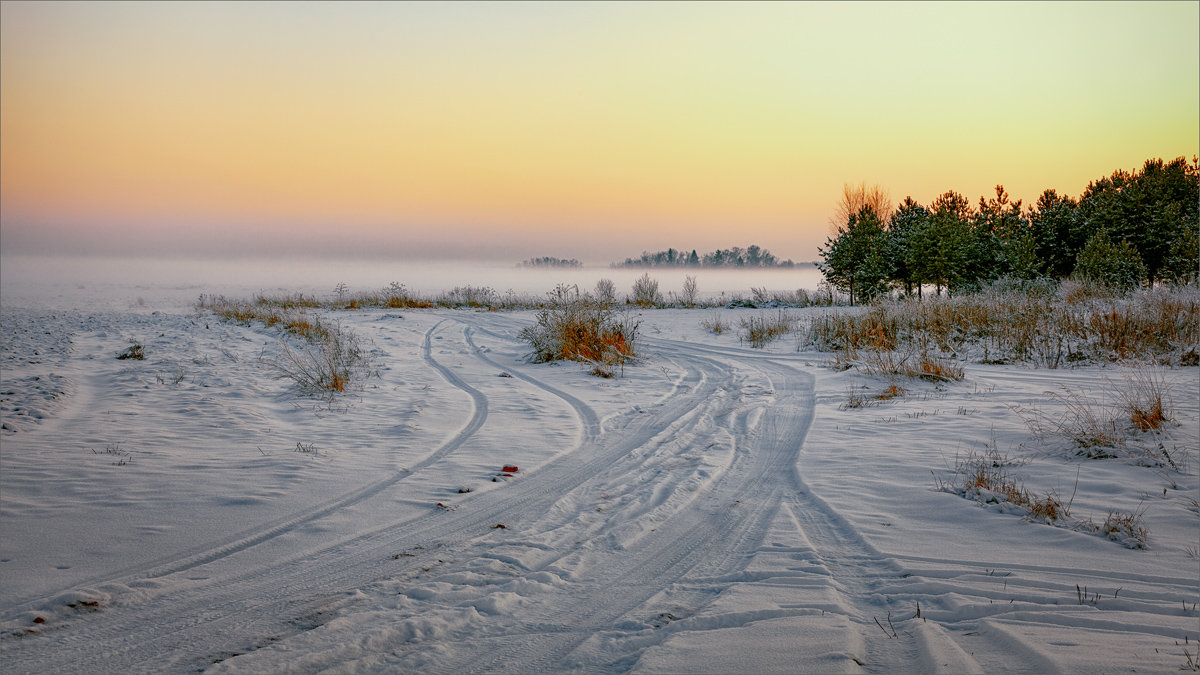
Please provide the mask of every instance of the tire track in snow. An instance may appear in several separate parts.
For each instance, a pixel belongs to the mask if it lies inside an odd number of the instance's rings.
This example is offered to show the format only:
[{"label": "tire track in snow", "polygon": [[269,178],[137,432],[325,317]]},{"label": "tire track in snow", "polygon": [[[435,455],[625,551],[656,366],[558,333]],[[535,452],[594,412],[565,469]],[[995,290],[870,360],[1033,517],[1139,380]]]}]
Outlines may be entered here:
[{"label": "tire track in snow", "polygon": [[[626,434],[620,443],[600,444],[599,453],[575,452],[560,456],[535,473],[499,491],[481,493],[459,512],[435,513],[357,536],[268,566],[224,578],[206,580],[165,590],[131,606],[116,606],[8,644],[5,663],[15,672],[47,669],[49,653],[66,668],[84,664],[98,672],[145,669],[152,663],[154,670],[189,668],[209,663],[211,654],[247,650],[248,636],[270,636],[269,641],[303,630],[280,620],[325,606],[347,588],[356,588],[396,572],[389,553],[436,541],[468,540],[490,534],[490,523],[519,516],[513,510],[543,512],[551,508],[562,490],[577,487],[650,438],[670,420],[678,418],[712,393],[716,386],[706,379],[686,394],[675,397],[622,429]],[[128,640],[130,632],[139,632],[136,642]],[[57,642],[52,649],[46,643],[47,638]],[[463,382],[447,368],[454,381]]]},{"label": "tire track in snow", "polygon": [[[240,553],[323,518],[339,510],[362,502],[393,486],[426,467],[440,460],[459,448],[482,427],[488,416],[487,398],[433,358],[431,352],[431,338],[444,321],[438,322],[425,333],[422,349],[422,357],[427,364],[433,368],[450,384],[468,394],[472,401],[472,413],[466,424],[451,438],[418,462],[385,478],[317,506],[241,533],[223,543],[206,545],[199,550],[137,568],[76,584],[76,588],[120,582],[135,577],[141,580],[158,579],[185,571]],[[6,615],[29,610],[35,601],[43,601],[49,596],[41,596],[7,608]]]},{"label": "tire track in snow", "polygon": [[[791,371],[787,374],[794,380],[791,391],[800,402],[783,411],[769,406],[755,431],[749,421],[750,405],[723,415],[741,447],[735,449],[735,462],[699,498],[691,500],[656,524],[655,528],[624,547],[589,552],[585,568],[599,573],[583,582],[574,582],[567,592],[571,600],[555,604],[544,615],[523,621],[533,629],[524,635],[508,632],[490,640],[484,636],[483,648],[459,646],[465,653],[446,667],[469,672],[542,672],[576,668],[609,670],[612,665],[571,659],[571,654],[598,632],[612,629],[621,619],[637,611],[664,589],[691,584],[692,576],[737,578],[752,552],[760,546],[787,486],[778,482],[793,466],[812,417],[812,379]],[[577,547],[561,540],[584,533],[567,533],[552,548],[566,552],[536,567],[562,575]],[[702,403],[691,424],[719,417],[710,410],[726,403],[711,396]],[[704,587],[695,595],[698,611],[716,596],[711,583],[700,582]],[[705,357],[691,355],[713,374],[729,368]],[[611,480],[619,483],[637,475],[642,462],[617,473]],[[643,462],[654,458],[655,452],[647,452]],[[637,480],[627,481],[636,490]]]},{"label": "tire track in snow", "polygon": [[473,329],[469,326],[464,329],[465,341],[477,358],[492,366],[507,372],[512,376],[535,386],[565,401],[574,411],[581,424],[581,438],[578,444],[594,442],[600,431],[600,423],[596,412],[579,399],[559,389],[538,380],[520,371],[513,371],[505,370],[505,366],[488,357],[476,344],[473,339]]},{"label": "tire track in snow", "polygon": [[[801,561],[791,570],[763,574],[762,581],[809,577],[816,568],[839,598],[838,604],[862,634],[864,649],[860,657],[868,671],[908,664],[900,669],[986,672],[1001,669],[1045,673],[1061,667],[1062,662],[1049,660],[1042,649],[1021,639],[1022,630],[1031,635],[1044,634],[1049,627],[1081,628],[1122,633],[1135,628],[1143,641],[1158,640],[1164,649],[1194,622],[1194,614],[1179,603],[1182,597],[1195,598],[1195,580],[1102,570],[1068,569],[1044,565],[893,555],[873,547],[836,508],[809,490],[798,464],[783,503],[795,521],[801,542],[793,551],[782,549],[774,552],[795,555]],[[877,618],[887,626],[892,611],[901,638],[916,638],[916,642],[891,639],[874,623]],[[1090,585],[1092,593],[1102,593],[1097,604],[1076,603],[1077,585]],[[756,361],[786,363],[801,356],[751,355]],[[1063,580],[1059,583],[1022,580],[1022,570]],[[700,345],[698,352],[715,355],[720,349]],[[1104,616],[1112,611],[1133,613],[1128,618]],[[913,616],[919,602],[922,619]],[[686,342],[676,348],[687,351]]]}]

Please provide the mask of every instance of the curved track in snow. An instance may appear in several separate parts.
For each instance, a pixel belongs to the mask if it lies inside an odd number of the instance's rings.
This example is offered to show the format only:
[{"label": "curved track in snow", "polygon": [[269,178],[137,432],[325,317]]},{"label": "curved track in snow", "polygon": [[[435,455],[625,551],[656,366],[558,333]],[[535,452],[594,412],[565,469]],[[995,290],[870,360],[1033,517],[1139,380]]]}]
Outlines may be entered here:
[{"label": "curved track in snow", "polygon": [[[1019,569],[997,577],[986,561],[893,556],[876,548],[806,482],[801,455],[815,416],[814,378],[797,356],[647,337],[644,343],[670,382],[616,404],[546,366],[523,364],[513,316],[454,312],[424,332],[417,357],[470,402],[470,412],[453,436],[411,465],[352,492],[235,536],[88,585],[119,590],[93,611],[63,610],[35,632],[0,636],[5,672],[320,671],[546,672],[715,671],[738,669],[723,650],[744,634],[779,631],[778,654],[762,653],[746,670],[933,671],[1056,670],[1055,664],[1020,636],[1049,614],[1104,631],[1109,624],[1083,607],[1047,607],[1070,584],[1023,582]],[[414,483],[433,479],[447,461],[487,448],[524,442],[518,431],[543,428],[574,440],[505,482],[464,496],[442,509],[432,505],[350,528],[343,517],[352,508],[385,511]],[[1189,581],[1076,570],[1127,588],[1115,610],[1145,614],[1146,633],[1161,631],[1155,620]],[[540,397],[565,413],[549,421],[510,405],[514,397]],[[6,617],[57,601],[44,596],[7,609]],[[324,538],[293,543],[302,529],[326,525]],[[794,635],[802,636],[808,651],[797,654]],[[453,360],[431,348],[438,337]],[[1057,573],[1046,566],[1037,578]]]}]

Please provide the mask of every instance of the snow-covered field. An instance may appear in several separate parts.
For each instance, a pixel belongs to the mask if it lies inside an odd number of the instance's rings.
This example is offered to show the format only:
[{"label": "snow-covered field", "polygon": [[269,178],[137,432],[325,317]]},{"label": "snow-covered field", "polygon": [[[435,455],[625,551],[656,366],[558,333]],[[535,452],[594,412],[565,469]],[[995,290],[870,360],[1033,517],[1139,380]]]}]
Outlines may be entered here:
[{"label": "snow-covered field", "polygon": [[[1018,411],[1063,412],[1048,390],[1108,398],[1133,370],[1128,365],[1049,370],[967,363],[960,382],[904,381],[905,396],[872,401],[886,381],[827,366],[831,355],[803,350],[788,336],[761,351],[699,326],[714,310],[643,311],[643,359],[614,380],[592,377],[580,364],[530,364],[517,334],[533,314],[442,310],[364,310],[332,316],[367,341],[379,375],[348,395],[326,401],[301,396],[268,365],[280,343],[277,329],[224,323],[178,303],[158,306],[152,302],[82,308],[5,299],[0,340],[0,670],[20,672],[954,672],[1166,672],[1197,659],[1200,537],[1197,368],[1166,370],[1175,421],[1158,434],[1128,431],[1127,446],[1106,459],[1081,459],[1066,440],[1035,436]],[[986,504],[940,489],[966,458],[991,452],[1031,494],[1057,494],[1072,513],[1057,526],[1030,520],[1002,504]],[[1149,536],[1140,550],[1090,529],[1114,511],[1141,515]],[[145,360],[117,360],[133,341],[144,345]],[[1179,466],[1152,461],[1159,442]],[[761,310],[721,310],[731,323]],[[852,395],[872,404],[849,408]]]}]

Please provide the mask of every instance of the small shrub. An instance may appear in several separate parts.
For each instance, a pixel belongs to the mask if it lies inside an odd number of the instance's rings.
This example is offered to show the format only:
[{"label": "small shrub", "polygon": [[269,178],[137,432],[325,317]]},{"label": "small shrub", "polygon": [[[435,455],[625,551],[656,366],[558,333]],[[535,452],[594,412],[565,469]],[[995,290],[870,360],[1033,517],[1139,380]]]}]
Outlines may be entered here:
[{"label": "small shrub", "polygon": [[703,329],[714,334],[718,335],[722,334],[730,328],[729,324],[723,320],[719,313],[709,318],[701,320],[700,324]]},{"label": "small shrub", "polygon": [[632,303],[641,307],[648,308],[660,305],[662,301],[662,297],[659,291],[659,282],[651,278],[647,272],[637,279],[636,279],[632,288]]},{"label": "small shrub", "polygon": [[279,373],[279,377],[291,380],[305,393],[316,394],[331,394],[344,392],[354,381],[367,378],[372,372],[369,359],[358,338],[355,334],[337,324],[327,328],[318,322],[322,337],[309,340],[297,349],[280,340],[281,357],[271,362]]},{"label": "small shrub", "polygon": [[1172,418],[1169,390],[1164,375],[1160,372],[1156,373],[1148,370],[1141,370],[1126,378],[1124,386],[1115,386],[1123,411],[1128,415],[1133,428],[1143,432],[1159,429]]},{"label": "small shrub", "polygon": [[680,295],[680,300],[684,307],[690,308],[695,306],[698,298],[698,288],[695,275],[686,275]]},{"label": "small shrub", "polygon": [[140,344],[134,344],[119,354],[116,358],[120,360],[132,359],[135,360],[144,360],[145,355],[143,346]]},{"label": "small shrub", "polygon": [[597,281],[594,292],[597,302],[606,305],[613,305],[616,301],[616,289],[615,284],[611,279],[603,278]]},{"label": "small shrub", "polygon": [[603,377],[613,377],[617,369],[636,356],[636,344],[639,322],[628,318],[618,319],[611,306],[586,296],[570,298],[564,293],[550,293],[550,306],[538,311],[534,324],[523,329],[519,336],[533,347],[532,362],[543,362],[569,360],[593,363],[592,374]]},{"label": "small shrub", "polygon": [[739,323],[742,330],[740,339],[749,343],[754,348],[763,348],[772,342],[793,329],[796,319],[790,314],[781,311],[775,316],[761,315],[742,319]]}]

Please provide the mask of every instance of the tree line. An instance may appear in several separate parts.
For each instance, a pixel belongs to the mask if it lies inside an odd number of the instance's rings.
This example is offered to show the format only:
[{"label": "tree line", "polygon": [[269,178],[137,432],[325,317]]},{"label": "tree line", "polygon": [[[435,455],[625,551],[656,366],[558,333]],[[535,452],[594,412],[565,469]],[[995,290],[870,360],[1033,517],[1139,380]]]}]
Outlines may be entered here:
[{"label": "tree line", "polygon": [[550,256],[545,256],[527,259],[518,264],[519,267],[535,268],[578,268],[582,267],[582,262],[577,259],[572,258],[570,259],[558,258]]},{"label": "tree line", "polygon": [[951,189],[926,206],[908,197],[894,210],[880,188],[845,187],[835,231],[820,249],[818,267],[831,284],[850,295],[851,301],[866,301],[895,289],[920,295],[923,285],[954,293],[971,290],[1001,278],[1025,280],[1081,277],[1122,289],[1164,282],[1195,283],[1200,262],[1200,172],[1195,156],[1191,162],[1182,157],[1169,161],[1147,159],[1141,170],[1123,171],[1092,181],[1077,200],[1049,188],[1028,208],[1011,200],[1002,185],[996,185],[994,198],[980,198],[977,207]]},{"label": "tree line", "polygon": [[790,259],[781,261],[767,250],[754,244],[744,249],[737,247],[726,249],[718,249],[700,256],[694,248],[689,254],[682,250],[671,248],[653,253],[644,251],[639,259],[627,258],[622,263],[614,263],[610,266],[615,268],[626,267],[750,267],[754,268],[767,267],[791,268],[796,264]]}]

